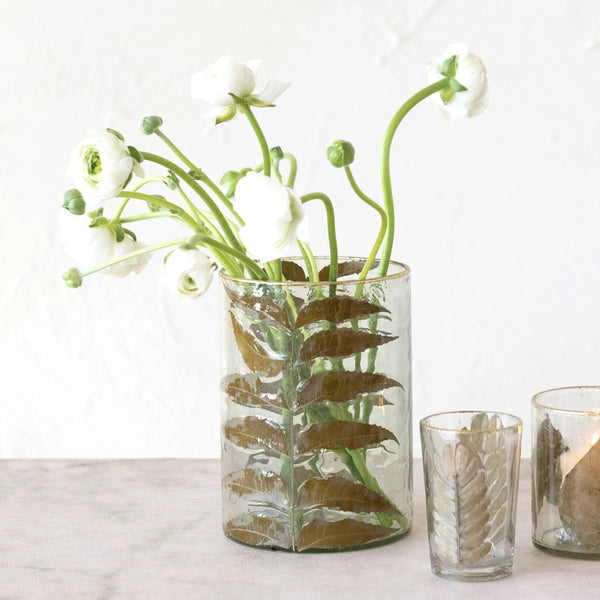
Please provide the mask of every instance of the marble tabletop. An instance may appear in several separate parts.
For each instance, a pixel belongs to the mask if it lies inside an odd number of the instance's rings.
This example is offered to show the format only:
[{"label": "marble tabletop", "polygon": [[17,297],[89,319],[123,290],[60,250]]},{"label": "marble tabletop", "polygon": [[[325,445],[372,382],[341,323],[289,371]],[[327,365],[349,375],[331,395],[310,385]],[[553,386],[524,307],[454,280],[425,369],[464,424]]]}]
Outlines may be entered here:
[{"label": "marble tabletop", "polygon": [[415,518],[412,532],[402,540],[374,549],[328,554],[295,554],[253,549],[226,539],[221,532],[219,466],[217,460],[157,459],[143,460],[0,460],[0,600],[119,600],[256,599],[419,598],[527,598],[597,598],[600,585],[600,563],[554,557],[533,548],[531,541],[529,461],[523,461],[520,482],[514,574],[499,581],[480,583],[456,583],[436,578],[430,571],[426,531],[423,479],[420,461],[415,465]]}]

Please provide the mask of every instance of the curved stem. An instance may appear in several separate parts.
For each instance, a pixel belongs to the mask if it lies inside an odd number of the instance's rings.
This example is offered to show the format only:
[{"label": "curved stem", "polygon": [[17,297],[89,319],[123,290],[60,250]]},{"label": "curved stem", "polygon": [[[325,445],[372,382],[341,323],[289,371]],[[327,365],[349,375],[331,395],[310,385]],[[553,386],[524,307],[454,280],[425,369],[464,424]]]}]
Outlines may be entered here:
[{"label": "curved stem", "polygon": [[224,252],[240,260],[251,274],[251,275],[260,280],[266,280],[265,274],[259,266],[245,254],[241,251],[221,243],[208,236],[201,234],[197,234],[188,239],[188,243],[193,244],[206,245],[215,249],[220,252]]},{"label": "curved stem", "polygon": [[265,176],[270,176],[271,172],[271,164],[269,148],[264,135],[249,105],[240,103],[236,106],[245,114],[257,137],[260,145],[263,158],[263,166]]},{"label": "curved stem", "polygon": [[167,159],[151,153],[144,152],[143,155],[146,160],[159,164],[171,170],[199,195],[208,207],[215,217],[230,244],[235,248],[241,250],[241,246],[232,231],[226,219],[221,211],[209,194],[185,171],[180,167]]},{"label": "curved stem", "polygon": [[182,188],[178,184],[177,190],[180,195],[192,211],[197,222],[201,225],[208,228],[212,234],[217,236],[220,240],[224,240],[218,230],[209,220],[205,218],[195,205],[189,198],[185,193]]},{"label": "curved stem", "polygon": [[284,153],[283,158],[289,161],[290,166],[290,170],[288,175],[287,186],[292,187],[294,186],[297,173],[297,161],[294,155],[288,153]]},{"label": "curved stem", "polygon": [[179,149],[158,127],[154,132],[173,152],[185,165],[188,169],[200,173],[200,181],[204,182],[219,198],[242,225],[243,225],[243,222],[235,211],[231,202],[216,184],[185,155]]},{"label": "curved stem", "polygon": [[[142,180],[135,185],[131,190],[131,191],[135,192],[141,188],[145,185],[152,182],[160,182],[165,183],[165,177],[149,177]],[[128,196],[121,204],[119,208],[116,213],[111,220],[111,223],[115,223],[120,220],[120,216],[130,200]]]},{"label": "curved stem", "polygon": [[175,219],[179,222],[183,224],[181,220],[177,217],[171,213],[164,211],[158,212],[153,212],[134,215],[127,217],[120,218],[119,221],[121,223],[127,223],[136,222],[144,220],[148,220],[158,218],[170,218]]},{"label": "curved stem", "polygon": [[190,170],[195,170],[196,166],[187,158],[167,136],[157,127],[154,132]]},{"label": "curved stem", "polygon": [[[181,186],[177,186],[177,190],[194,212],[198,222],[209,231],[211,235],[215,237],[218,242],[225,243],[225,241],[220,232],[206,215],[202,214],[186,195]],[[243,276],[243,268],[237,263],[235,259],[221,253],[216,250],[212,250],[215,257],[220,263],[223,268],[231,274],[235,276]],[[212,216],[212,213],[206,213],[208,214]]]},{"label": "curved stem", "polygon": [[318,269],[314,255],[308,245],[298,240],[297,241],[298,245],[306,264],[309,280],[313,282],[318,282],[319,278]]},{"label": "curved stem", "polygon": [[393,117],[386,130],[384,138],[381,159],[381,178],[385,210],[388,221],[387,229],[383,244],[382,254],[378,272],[380,276],[386,274],[390,262],[395,228],[394,204],[392,192],[390,168],[390,151],[394,135],[401,121],[412,108],[429,96],[441,90],[448,85],[449,78],[447,77],[422,89],[403,104]]},{"label": "curved stem", "polygon": [[230,200],[223,192],[218,185],[203,172],[202,171],[202,176],[201,181],[207,185],[219,198],[228,209],[238,222],[239,224],[243,226],[244,222],[237,212],[234,210],[233,204]]},{"label": "curved stem", "polygon": [[303,203],[318,199],[322,201],[326,211],[328,233],[330,252],[330,268],[329,281],[336,281],[338,273],[338,251],[333,204],[328,196],[319,192],[314,192],[302,196],[301,199]]},{"label": "curved stem", "polygon": [[[381,220],[380,230],[370,253],[359,275],[359,280],[365,279],[372,265],[382,243],[387,229],[388,220],[385,210],[376,202],[370,198],[361,190],[356,182],[351,170],[349,166],[345,166],[344,169],[349,182],[353,190],[361,200],[374,209],[379,213]],[[356,292],[358,297],[362,291],[362,286],[358,285]]]},{"label": "curved stem", "polygon": [[102,270],[109,267],[144,254],[150,253],[161,249],[175,245],[180,245],[188,241],[188,238],[181,238],[165,242],[151,246],[148,246],[118,258],[112,261],[79,273],[83,277]]},{"label": "curved stem", "polygon": [[179,216],[186,225],[195,232],[198,232],[200,226],[184,209],[168,201],[158,197],[147,194],[137,192],[131,191],[123,191],[118,194],[117,197],[130,198],[138,199],[147,202],[166,208]]}]

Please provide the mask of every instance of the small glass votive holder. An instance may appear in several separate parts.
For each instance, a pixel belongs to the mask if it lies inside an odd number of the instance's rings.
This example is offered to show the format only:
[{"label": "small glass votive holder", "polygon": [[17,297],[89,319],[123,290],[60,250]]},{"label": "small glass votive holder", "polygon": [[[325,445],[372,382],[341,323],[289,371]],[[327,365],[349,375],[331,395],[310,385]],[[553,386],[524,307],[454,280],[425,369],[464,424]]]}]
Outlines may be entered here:
[{"label": "small glass votive holder", "polygon": [[420,420],[431,567],[434,574],[444,578],[462,581],[481,581],[498,579],[512,574],[522,421],[518,418],[504,413],[460,411],[435,414]]},{"label": "small glass votive holder", "polygon": [[600,387],[568,387],[540,392],[532,398],[532,537],[534,546],[550,553],[568,557],[588,559],[600,559]]}]

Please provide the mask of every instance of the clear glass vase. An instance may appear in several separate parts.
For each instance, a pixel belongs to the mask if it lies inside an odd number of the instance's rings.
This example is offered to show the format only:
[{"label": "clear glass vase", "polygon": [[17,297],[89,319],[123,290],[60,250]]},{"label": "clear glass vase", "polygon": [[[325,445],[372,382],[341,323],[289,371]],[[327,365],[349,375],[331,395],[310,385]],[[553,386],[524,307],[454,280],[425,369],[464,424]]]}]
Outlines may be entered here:
[{"label": "clear glass vase", "polygon": [[224,534],[252,546],[293,551],[332,551],[371,546],[395,540],[410,531],[412,520],[411,357],[410,328],[410,269],[401,263],[391,263],[388,276],[379,278],[372,269],[367,279],[359,283],[356,276],[364,264],[362,259],[344,258],[340,260],[338,281],[329,283],[326,262],[319,260],[321,282],[307,282],[300,261],[293,259],[284,262],[285,283],[243,280],[223,275],[222,339],[223,357],[222,398],[222,500]]},{"label": "clear glass vase", "polygon": [[575,558],[600,559],[600,387],[572,387],[545,391],[534,396],[532,400],[532,508],[533,542],[536,547],[551,553]]}]

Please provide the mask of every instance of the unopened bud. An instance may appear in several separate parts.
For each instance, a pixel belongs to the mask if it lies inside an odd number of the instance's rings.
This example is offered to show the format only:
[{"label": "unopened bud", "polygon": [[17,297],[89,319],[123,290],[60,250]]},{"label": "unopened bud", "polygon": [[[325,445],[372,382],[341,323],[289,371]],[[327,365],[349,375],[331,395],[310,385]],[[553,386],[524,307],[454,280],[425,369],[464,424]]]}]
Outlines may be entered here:
[{"label": "unopened bud", "polygon": [[146,135],[150,135],[154,133],[163,123],[162,117],[156,116],[148,116],[143,118],[141,125],[142,132]]},{"label": "unopened bud", "polygon": [[274,161],[278,161],[282,159],[283,159],[284,155],[283,151],[280,146],[276,146],[270,149],[270,155],[272,160]]},{"label": "unopened bud", "polygon": [[64,193],[63,202],[63,208],[67,209],[71,213],[75,215],[81,215],[85,213],[85,209],[86,205],[82,195],[78,189],[71,189]]},{"label": "unopened bud", "polygon": [[348,166],[354,161],[355,152],[354,148],[350,142],[343,140],[338,140],[331,145],[327,150],[327,155],[328,159],[333,166],[337,168]]},{"label": "unopened bud", "polygon": [[69,287],[76,288],[82,286],[82,277],[79,270],[76,268],[71,268],[63,274],[63,278],[66,283]]},{"label": "unopened bud", "polygon": [[170,171],[165,179],[165,183],[168,188],[172,190],[174,190],[178,189],[179,185],[179,180],[177,176],[171,171]]}]

